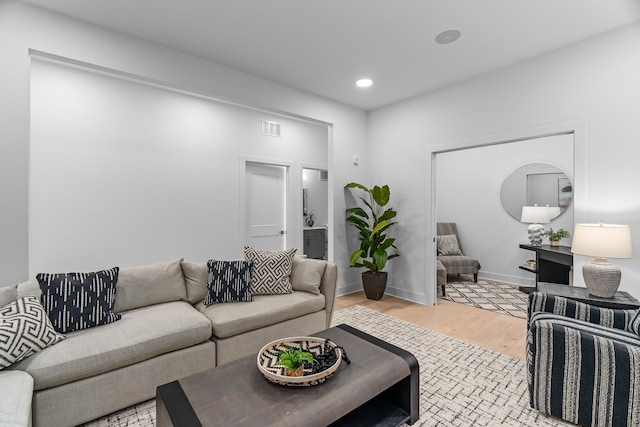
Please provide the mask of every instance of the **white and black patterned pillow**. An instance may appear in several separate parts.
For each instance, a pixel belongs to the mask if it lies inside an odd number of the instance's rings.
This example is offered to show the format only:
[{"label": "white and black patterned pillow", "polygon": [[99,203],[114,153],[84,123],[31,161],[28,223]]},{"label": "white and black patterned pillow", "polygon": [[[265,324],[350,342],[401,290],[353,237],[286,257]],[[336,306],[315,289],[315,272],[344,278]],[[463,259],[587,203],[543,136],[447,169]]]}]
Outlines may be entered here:
[{"label": "white and black patterned pillow", "polygon": [[631,319],[629,325],[629,330],[640,336],[640,308]]},{"label": "white and black patterned pillow", "polygon": [[286,294],[292,293],[293,291],[289,276],[291,274],[293,258],[297,249],[291,249],[283,251],[260,251],[245,245],[244,250],[245,258],[253,262],[253,266],[251,270],[251,291],[253,295],[263,295]]},{"label": "white and black patterned pillow", "polygon": [[55,344],[65,339],[64,335],[58,334],[53,327],[37,296],[29,295],[18,299],[0,308],[0,369],[7,367],[47,347]]},{"label": "white and black patterned pillow", "polygon": [[253,298],[250,290],[252,262],[243,260],[229,261],[210,260],[207,262],[208,270],[207,288],[208,292],[203,301],[204,305],[209,305],[217,303],[234,302],[252,302]]},{"label": "white and black patterned pillow", "polygon": [[118,277],[119,267],[109,269],[96,272],[82,273],[65,273],[55,274],[41,273],[36,276],[42,292],[41,301],[56,331],[63,333],[84,329],[114,322],[120,319],[121,315],[113,312]]}]

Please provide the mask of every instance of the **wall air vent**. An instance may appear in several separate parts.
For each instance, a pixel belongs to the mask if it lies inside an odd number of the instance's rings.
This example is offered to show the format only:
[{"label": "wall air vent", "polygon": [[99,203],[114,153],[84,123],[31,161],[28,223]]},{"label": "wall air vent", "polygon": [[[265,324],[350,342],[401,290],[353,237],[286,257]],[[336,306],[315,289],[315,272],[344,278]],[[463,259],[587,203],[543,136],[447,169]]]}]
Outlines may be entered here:
[{"label": "wall air vent", "polygon": [[281,137],[281,126],[280,124],[276,122],[262,120],[262,134],[265,135],[277,137]]}]

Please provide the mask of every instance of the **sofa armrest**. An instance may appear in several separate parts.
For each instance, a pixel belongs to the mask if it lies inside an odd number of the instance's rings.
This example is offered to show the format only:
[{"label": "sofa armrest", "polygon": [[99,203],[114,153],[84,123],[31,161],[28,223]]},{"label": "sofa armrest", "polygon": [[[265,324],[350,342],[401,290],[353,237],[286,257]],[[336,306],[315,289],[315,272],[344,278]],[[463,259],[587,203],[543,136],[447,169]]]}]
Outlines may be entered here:
[{"label": "sofa armrest", "polygon": [[326,327],[329,328],[334,310],[337,287],[337,265],[328,261],[320,284],[320,291],[325,297],[325,309],[327,313]]},{"label": "sofa armrest", "polygon": [[538,312],[550,313],[599,325],[606,327],[628,331],[629,323],[631,319],[635,314],[637,310],[629,309],[612,309],[599,307],[567,298],[538,292],[529,293],[528,316],[528,327],[530,324],[532,315]]},{"label": "sofa armrest", "polygon": [[31,426],[31,411],[34,381],[32,377],[24,371],[14,370],[5,370],[0,372],[0,396],[3,396],[0,400],[0,425],[10,427],[27,426]]}]

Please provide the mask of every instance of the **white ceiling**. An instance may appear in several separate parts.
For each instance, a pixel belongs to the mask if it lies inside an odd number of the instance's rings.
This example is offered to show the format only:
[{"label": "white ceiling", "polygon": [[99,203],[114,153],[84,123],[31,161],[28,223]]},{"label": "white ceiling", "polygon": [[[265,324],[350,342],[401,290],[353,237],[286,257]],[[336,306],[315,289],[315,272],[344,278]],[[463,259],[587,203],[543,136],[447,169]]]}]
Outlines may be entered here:
[{"label": "white ceiling", "polygon": [[[640,20],[640,0],[314,0],[25,0],[25,2],[180,50],[278,82],[367,110],[373,109],[512,64]],[[434,39],[437,34],[447,29],[459,29],[463,35],[457,42],[446,45],[435,44]],[[362,77],[371,77],[375,84],[366,90],[355,87],[355,80]]]}]

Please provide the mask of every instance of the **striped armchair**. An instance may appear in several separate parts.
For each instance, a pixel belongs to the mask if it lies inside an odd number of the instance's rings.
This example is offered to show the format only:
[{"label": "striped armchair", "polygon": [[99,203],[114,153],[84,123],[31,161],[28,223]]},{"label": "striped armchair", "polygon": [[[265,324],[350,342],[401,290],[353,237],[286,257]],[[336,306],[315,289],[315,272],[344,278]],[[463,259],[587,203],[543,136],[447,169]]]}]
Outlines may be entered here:
[{"label": "striped armchair", "polygon": [[565,298],[534,292],[529,295],[527,350],[528,382],[531,407],[549,415],[583,426],[640,426],[640,336],[630,330],[630,322],[636,314],[636,310],[609,309],[597,307]]}]

